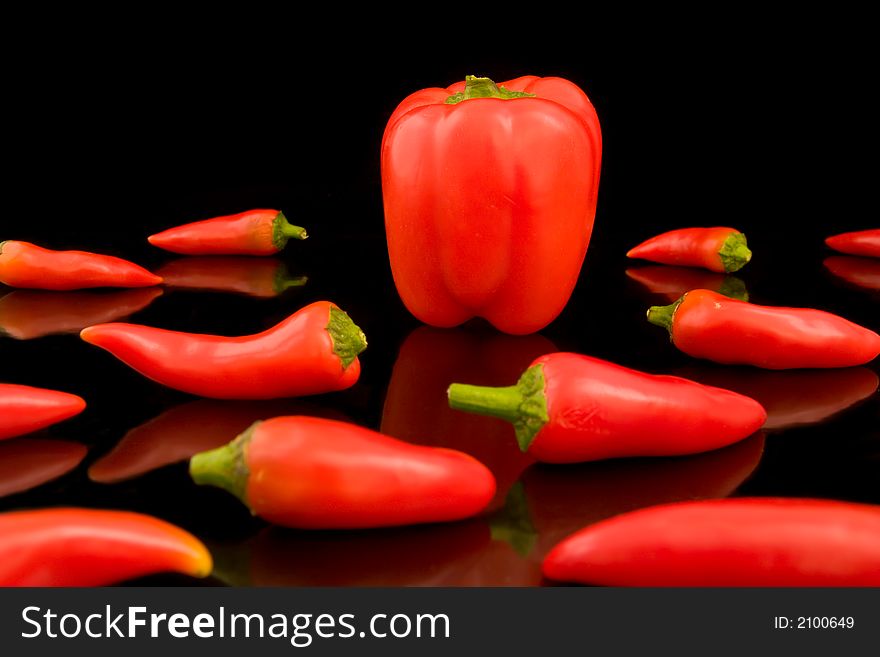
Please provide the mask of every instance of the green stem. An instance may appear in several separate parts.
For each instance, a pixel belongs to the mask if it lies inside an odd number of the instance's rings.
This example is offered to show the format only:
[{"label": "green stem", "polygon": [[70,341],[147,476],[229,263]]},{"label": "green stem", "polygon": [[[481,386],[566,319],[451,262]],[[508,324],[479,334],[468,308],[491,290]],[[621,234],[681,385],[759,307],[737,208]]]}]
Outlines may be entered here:
[{"label": "green stem", "polygon": [[673,332],[674,315],[677,309],[684,299],[687,293],[686,293],[673,303],[667,306],[653,306],[648,309],[647,314],[647,318],[650,323],[666,328],[669,332],[671,339]]},{"label": "green stem", "polygon": [[216,486],[228,491],[240,499],[243,503],[247,504],[246,493],[249,472],[246,462],[246,447],[260,422],[256,422],[231,442],[221,447],[196,454],[190,460],[189,471],[192,478],[196,484]]},{"label": "green stem", "polygon": [[308,277],[304,276],[295,277],[291,277],[287,268],[283,263],[280,263],[275,275],[273,286],[274,291],[279,294],[293,287],[301,287],[307,284]]},{"label": "green stem", "polygon": [[515,386],[501,387],[478,386],[454,383],[449,388],[447,393],[450,407],[458,410],[500,418],[513,423],[518,443],[522,451],[526,452],[540,430],[549,421],[542,364],[531,367],[525,371]]},{"label": "green stem", "polygon": [[294,239],[303,240],[308,238],[306,229],[302,227],[290,224],[283,213],[280,211],[273,221],[273,243],[278,250],[284,249],[289,239]]},{"label": "green stem", "polygon": [[511,488],[505,500],[505,506],[494,514],[489,520],[491,540],[507,542],[520,557],[527,557],[533,550],[537,542],[538,534],[530,515],[527,498],[522,482],[517,481]]},{"label": "green stem", "polygon": [[465,90],[449,96],[445,101],[446,104],[456,104],[463,101],[478,98],[495,98],[507,100],[511,99],[527,97],[533,97],[536,95],[520,91],[511,91],[502,86],[497,86],[489,77],[479,77],[468,75],[465,79]]},{"label": "green stem", "polygon": [[343,369],[347,368],[367,346],[367,339],[363,332],[344,311],[336,307],[331,307],[329,320],[326,329],[330,335],[333,346],[333,351],[342,361]]},{"label": "green stem", "polygon": [[745,235],[738,232],[733,232],[723,241],[719,254],[725,272],[729,273],[737,271],[750,261],[752,256],[752,251],[748,248]]}]

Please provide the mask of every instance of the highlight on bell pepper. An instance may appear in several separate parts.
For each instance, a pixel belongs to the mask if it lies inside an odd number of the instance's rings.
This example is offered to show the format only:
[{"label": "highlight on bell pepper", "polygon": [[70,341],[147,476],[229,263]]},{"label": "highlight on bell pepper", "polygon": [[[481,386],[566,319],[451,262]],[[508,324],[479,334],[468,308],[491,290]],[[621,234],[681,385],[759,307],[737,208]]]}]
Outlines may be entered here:
[{"label": "highlight on bell pepper", "polygon": [[544,560],[544,575],[554,580],[613,586],[846,586],[880,586],[880,506],[847,502],[790,498],[738,498],[669,504],[635,511],[589,526],[561,542]]},{"label": "highlight on bell pepper", "polygon": [[752,253],[747,244],[745,235],[735,229],[726,227],[714,227],[710,228],[686,228],[669,231],[656,236],[627,251],[627,257],[647,260],[663,264],[705,268],[713,272],[726,273],[738,271],[751,260]]},{"label": "highlight on bell pepper", "polygon": [[880,229],[869,229],[865,230],[843,233],[826,238],[825,242],[827,246],[839,252],[851,255],[873,257],[877,258],[880,257]]},{"label": "highlight on bell pepper", "polygon": [[468,76],[464,83],[418,91],[405,98],[393,113],[384,132],[381,151],[381,170],[386,232],[393,278],[403,303],[417,319],[437,327],[453,327],[479,315],[503,332],[515,334],[533,333],[557,318],[573,291],[589,243],[596,209],[601,157],[601,134],[597,114],[584,92],[572,82],[554,77],[525,76],[497,85],[491,79]]},{"label": "highlight on bell pepper", "polygon": [[868,363],[880,354],[880,335],[834,314],[814,309],[764,306],[738,301],[707,290],[692,290],[670,306],[653,306],[648,311],[648,321],[668,329],[673,345],[686,354],[724,364],[742,364],[772,369],[849,367]]},{"label": "highlight on bell pepper", "polygon": [[84,458],[88,450],[85,445],[75,442],[34,437],[9,440],[0,443],[0,497],[6,496],[32,489],[61,477],[76,468]]},{"label": "highlight on bell pepper", "polygon": [[745,301],[750,299],[745,283],[739,277],[694,268],[656,265],[625,269],[627,277],[635,281],[649,293],[661,296],[670,302],[675,301],[688,291],[695,289],[708,289],[728,297]]},{"label": "highlight on bell pepper", "polygon": [[846,283],[865,290],[874,291],[880,291],[880,263],[875,259],[847,256],[833,256],[825,259],[824,266],[832,275]]},{"label": "highlight on bell pepper", "polygon": [[272,209],[256,209],[194,222],[168,229],[147,238],[151,244],[167,251],[187,255],[272,255],[282,250],[290,239],[305,240],[308,234],[304,228],[290,224],[282,212]]},{"label": "highlight on bell pepper", "polygon": [[413,445],[352,424],[307,416],[287,416],[256,423],[227,446],[192,456],[189,471],[196,483],[221,487],[238,497],[256,515],[274,524],[303,529],[352,529],[451,521],[473,516],[485,509],[495,493],[495,480],[488,469],[471,456],[452,450]]},{"label": "highlight on bell pepper", "polygon": [[52,292],[21,290],[12,292],[0,298],[0,335],[22,340],[27,340],[52,335],[78,333],[83,329],[94,324],[119,320],[142,310],[163,294],[163,289],[156,287],[111,292]]},{"label": "highlight on bell pepper", "polygon": [[204,397],[223,399],[266,399],[309,395],[341,390],[351,386],[359,379],[360,365],[357,356],[367,347],[366,338],[348,315],[331,302],[319,301],[306,306],[272,328],[255,335],[232,337],[184,333],[145,326],[118,323],[102,324],[84,329],[81,333],[82,340],[104,349],[149,379],[174,389]]},{"label": "highlight on bell pepper", "polygon": [[508,490],[533,459],[519,449],[514,436],[508,427],[490,418],[462,414],[450,409],[446,401],[445,392],[451,380],[467,380],[482,385],[503,385],[514,379],[539,355],[557,350],[552,342],[539,334],[524,336],[510,336],[490,330],[466,329],[445,330],[422,326],[411,333],[401,347],[387,388],[380,429],[382,433],[417,444],[455,449],[469,454],[488,467],[496,478],[497,492],[490,508],[503,505]]},{"label": "highlight on bell pepper", "polygon": [[308,280],[305,276],[291,277],[285,264],[276,258],[256,258],[244,256],[208,256],[181,258],[168,263],[157,270],[157,274],[163,277],[166,286],[177,289],[233,293],[260,298],[274,298],[289,289],[304,286]]},{"label": "highlight on bell pepper", "polygon": [[688,367],[677,370],[675,374],[701,383],[731,390],[755,399],[767,410],[767,419],[764,425],[765,430],[784,429],[800,426],[815,425],[829,420],[846,410],[871,397],[878,389],[878,375],[869,369],[862,367],[816,370],[770,371],[736,367]]},{"label": "highlight on bell pepper", "polygon": [[501,418],[513,423],[519,447],[539,461],[550,463],[571,463],[619,457],[684,455],[717,449],[745,438],[761,428],[767,414],[757,401],[730,391],[715,388],[677,377],[646,374],[589,356],[560,352],[540,357],[524,372],[516,385],[495,388],[454,383],[448,389],[449,405],[455,409]]},{"label": "highlight on bell pepper", "polygon": [[86,402],[78,396],[63,392],[21,385],[0,383],[0,440],[30,433],[63,421],[81,413],[86,408]]},{"label": "highlight on bell pepper", "polygon": [[227,444],[232,436],[240,434],[257,421],[277,416],[301,413],[343,420],[347,419],[340,413],[298,400],[236,401],[197,400],[174,407],[145,423],[128,431],[114,448],[91,465],[88,471],[89,478],[95,482],[109,484],[133,478],[170,464],[187,461],[195,454]]},{"label": "highlight on bell pepper", "polygon": [[0,282],[12,287],[61,291],[105,287],[128,288],[155,286],[163,282],[160,277],[135,264],[117,257],[79,251],[53,251],[26,242],[9,240],[0,243]]},{"label": "highlight on bell pepper", "polygon": [[35,587],[80,587],[103,586],[155,573],[176,572],[196,577],[206,577],[212,570],[211,555],[199,540],[180,528],[148,515],[123,511],[76,508],[71,507],[7,512],[0,514],[0,586]]}]

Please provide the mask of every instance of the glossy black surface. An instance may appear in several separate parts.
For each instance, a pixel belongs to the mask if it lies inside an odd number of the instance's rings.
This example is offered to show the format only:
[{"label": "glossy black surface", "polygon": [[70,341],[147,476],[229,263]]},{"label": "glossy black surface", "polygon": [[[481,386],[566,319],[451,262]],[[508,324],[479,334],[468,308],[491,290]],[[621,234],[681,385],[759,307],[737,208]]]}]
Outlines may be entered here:
[{"label": "glossy black surface", "polygon": [[[360,382],[349,391],[308,399],[309,403],[378,430],[399,349],[419,326],[396,296],[385,249],[378,156],[384,122],[405,94],[425,86],[446,85],[472,71],[502,79],[530,73],[570,77],[590,94],[603,125],[604,159],[595,230],[578,286],[561,317],[540,334],[557,349],[586,353],[646,371],[703,375],[719,386],[727,375],[779,394],[771,400],[794,420],[727,451],[685,459],[621,462],[557,468],[530,466],[521,476],[507,512],[445,526],[349,533],[296,532],[269,528],[225,492],[193,486],[182,462],[115,484],[92,483],[86,470],[132,429],[193,398],[153,384],[71,333],[23,340],[0,337],[0,380],[76,392],[90,403],[84,415],[49,430],[47,435],[88,444],[87,459],[70,474],[34,489],[0,499],[0,510],[66,505],[130,509],[150,513],[185,527],[208,543],[218,563],[215,577],[203,582],[165,576],[140,580],[152,584],[538,584],[540,558],[552,543],[580,526],[624,510],[668,500],[726,494],[812,496],[880,503],[876,482],[880,469],[880,396],[865,396],[879,363],[839,380],[816,372],[776,384],[771,373],[730,371],[691,359],[673,349],[663,331],[643,320],[647,306],[665,301],[626,275],[626,248],[660,231],[690,225],[732,225],[747,233],[755,260],[739,273],[754,303],[819,307],[880,331],[879,293],[840,282],[823,267],[825,234],[871,227],[859,209],[870,181],[846,150],[859,135],[862,88],[811,64],[811,54],[777,75],[785,61],[727,55],[720,45],[695,62],[686,52],[655,50],[635,64],[617,56],[624,48],[482,56],[375,55],[348,63],[342,84],[326,84],[305,100],[297,91],[315,80],[292,71],[321,70],[319,55],[303,59],[272,45],[240,61],[220,47],[209,58],[165,64],[134,59],[124,79],[90,51],[75,51],[45,80],[14,71],[9,86],[20,101],[10,106],[18,127],[4,153],[16,165],[7,186],[0,238],[29,240],[54,248],[79,248],[121,255],[153,269],[176,258],[148,246],[145,236],[172,225],[254,207],[276,207],[309,229],[310,239],[279,254],[292,276],[308,276],[307,284],[271,298],[169,289],[129,320],[175,330],[237,335],[263,330],[312,300],[331,299],[349,313],[370,338]],[[816,115],[837,125],[834,138],[816,137]],[[63,112],[50,99],[68,98]]]}]

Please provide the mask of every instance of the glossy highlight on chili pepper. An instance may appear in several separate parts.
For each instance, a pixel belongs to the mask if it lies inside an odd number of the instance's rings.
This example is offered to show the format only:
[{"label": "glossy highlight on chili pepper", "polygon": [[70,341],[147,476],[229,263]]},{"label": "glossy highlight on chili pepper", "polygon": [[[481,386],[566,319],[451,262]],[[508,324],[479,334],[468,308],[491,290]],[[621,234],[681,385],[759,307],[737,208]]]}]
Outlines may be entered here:
[{"label": "glossy highlight on chili pepper", "polygon": [[187,255],[272,255],[282,250],[290,239],[304,240],[308,237],[304,228],[290,224],[282,212],[272,209],[257,209],[239,213],[212,218],[174,227],[149,237],[148,241],[153,245],[167,251]]},{"label": "glossy highlight on chili pepper", "polygon": [[488,469],[470,456],[453,450],[413,445],[356,425],[308,416],[288,416],[258,422],[225,447],[195,455],[190,462],[190,471],[195,483],[218,486],[234,494],[248,506],[253,514],[278,525],[306,529],[347,529],[392,526],[460,520],[476,514],[485,509],[495,493],[495,480]]},{"label": "glossy highlight on chili pepper", "polygon": [[724,364],[745,364],[770,369],[849,367],[868,363],[880,354],[880,335],[834,314],[814,309],[762,306],[731,299],[707,290],[692,290],[669,306],[653,306],[648,311],[648,321],[668,329],[673,344],[686,354]]},{"label": "glossy highlight on chili pepper", "polygon": [[56,587],[61,586],[103,586],[146,575],[163,572],[177,572],[195,577],[206,577],[212,570],[211,555],[200,541],[184,530],[151,516],[131,512],[74,508],[47,509],[0,513],[0,586]]},{"label": "glossy highlight on chili pepper", "polygon": [[658,265],[627,268],[625,272],[628,278],[637,282],[649,293],[659,295],[670,302],[675,301],[688,291],[695,289],[709,289],[729,297],[745,301],[750,299],[745,283],[738,277],[694,268]]},{"label": "glossy highlight on chili pepper", "polygon": [[81,413],[86,407],[86,402],[78,396],[63,392],[21,385],[0,383],[0,440],[33,432],[63,421]]},{"label": "glossy highlight on chili pepper", "polygon": [[716,449],[743,439],[757,431],[766,420],[766,412],[756,401],[731,391],[715,388],[677,377],[648,374],[585,355],[560,352],[540,357],[524,372],[516,385],[498,388],[453,383],[448,390],[449,405],[456,409],[500,418],[513,422],[520,447],[539,461],[550,463],[570,463],[620,457],[685,455]]},{"label": "glossy highlight on chili pepper", "polygon": [[553,321],[567,303],[578,277],[590,239],[596,209],[601,159],[601,135],[598,118],[585,92],[564,78],[525,76],[497,85],[491,79],[468,76],[463,83],[415,92],[402,101],[392,115],[384,133],[381,152],[382,185],[387,242],[394,281],[403,303],[416,318],[435,327],[453,327],[479,315],[507,334],[533,333]]},{"label": "glossy highlight on chili pepper", "polygon": [[106,324],[89,327],[81,332],[82,339],[107,351],[146,377],[168,387],[204,397],[223,399],[267,399],[317,394],[345,389],[357,382],[360,372],[358,356],[366,347],[366,339],[363,333],[342,310],[330,302],[320,301],[306,306],[270,329],[251,336],[231,337],[185,333],[131,324]]},{"label": "glossy highlight on chili pepper", "polygon": [[872,291],[880,291],[880,262],[876,259],[847,256],[832,256],[824,260],[824,266],[832,275],[845,282],[861,289]]},{"label": "glossy highlight on chili pepper", "polygon": [[168,263],[157,270],[157,274],[163,277],[166,286],[177,289],[233,293],[260,298],[270,298],[278,296],[290,288],[302,287],[308,281],[305,276],[291,277],[284,262],[274,258],[257,258],[245,256],[208,256],[181,258]]},{"label": "glossy highlight on chili pepper", "polygon": [[116,287],[127,288],[155,286],[163,282],[160,277],[135,264],[117,257],[79,251],[54,251],[25,242],[8,240],[0,243],[0,282],[12,287],[61,291],[103,287]]},{"label": "glossy highlight on chili pepper", "polygon": [[87,454],[86,446],[76,442],[34,437],[9,440],[0,443],[0,497],[26,491],[59,478],[76,468]]},{"label": "glossy highlight on chili pepper", "polygon": [[735,229],[726,227],[715,227],[711,228],[686,228],[674,230],[658,235],[629,250],[626,257],[645,259],[663,264],[696,267],[701,267],[715,272],[726,273],[738,271],[751,260],[752,253],[747,244],[745,235]]},{"label": "glossy highlight on chili pepper", "polygon": [[0,298],[0,334],[19,340],[27,340],[52,335],[78,333],[83,329],[94,324],[119,320],[142,310],[163,294],[163,289],[156,287],[111,292],[52,292],[21,290],[12,292]]},{"label": "glossy highlight on chili pepper", "polygon": [[616,586],[880,586],[880,506],[835,501],[788,498],[737,498],[662,505],[624,514],[585,528],[562,542],[544,559],[544,575],[555,580]]},{"label": "glossy highlight on chili pepper", "polygon": [[240,434],[257,421],[277,416],[300,413],[346,421],[341,413],[298,400],[233,401],[198,400],[174,407],[149,421],[128,431],[114,448],[91,465],[88,471],[89,478],[95,482],[109,484],[133,478],[167,465],[188,460],[195,454],[227,444],[232,436]]},{"label": "glossy highlight on chili pepper", "polygon": [[870,229],[868,230],[849,232],[836,235],[826,238],[825,242],[827,246],[839,252],[851,255],[880,258],[880,229]]}]

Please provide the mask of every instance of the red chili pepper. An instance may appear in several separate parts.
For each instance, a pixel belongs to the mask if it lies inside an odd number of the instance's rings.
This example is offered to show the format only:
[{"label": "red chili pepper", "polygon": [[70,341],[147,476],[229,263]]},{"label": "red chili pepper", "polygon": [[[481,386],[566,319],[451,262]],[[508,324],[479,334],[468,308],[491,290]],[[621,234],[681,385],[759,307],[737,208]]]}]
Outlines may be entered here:
[{"label": "red chili pepper", "polygon": [[468,76],[465,83],[421,90],[404,99],[392,115],[384,133],[381,158],[383,196],[389,254],[395,284],[407,309],[421,321],[439,327],[454,327],[475,316],[484,317],[505,333],[524,334],[542,329],[560,313],[575,286],[590,239],[595,214],[601,158],[601,136],[598,118],[588,98],[575,84],[560,78],[521,77],[498,86],[487,78]]},{"label": "red chili pepper", "polygon": [[880,257],[880,229],[871,229],[867,230],[843,233],[826,238],[825,242],[827,246],[839,252],[852,255],[875,257]]},{"label": "red chili pepper", "polygon": [[880,291],[880,262],[872,259],[846,256],[835,256],[824,259],[824,267],[835,276],[847,283],[867,290]]},{"label": "red chili pepper", "polygon": [[752,253],[747,246],[745,235],[735,229],[726,227],[714,227],[712,228],[688,228],[673,230],[656,236],[631,249],[626,256],[630,258],[639,258],[664,264],[704,268],[715,272],[728,273],[737,271],[750,261]]},{"label": "red chili pepper", "polygon": [[380,429],[382,433],[413,443],[455,449],[470,454],[491,470],[497,481],[497,495],[490,508],[502,505],[509,489],[533,460],[518,449],[514,435],[506,426],[489,418],[463,415],[450,409],[444,395],[451,380],[467,380],[484,385],[502,385],[516,378],[536,357],[555,350],[553,343],[541,335],[511,336],[488,330],[441,330],[423,326],[412,332],[401,347],[387,390]]},{"label": "red chili pepper", "polygon": [[569,463],[630,456],[666,456],[690,454],[720,448],[749,436],[760,428],[767,414],[757,402],[741,395],[676,377],[651,375],[587,356],[570,353],[555,353],[538,358],[523,374],[516,385],[500,388],[454,384],[447,390],[451,408],[502,418],[513,423],[520,447],[539,461],[551,463]]},{"label": "red chili pepper", "polygon": [[543,571],[549,579],[616,586],[880,586],[880,507],[839,501],[784,498],[744,498],[670,504],[636,511],[587,527],[562,542],[545,558]]},{"label": "red chili pepper", "polygon": [[878,388],[878,375],[864,367],[819,370],[767,371],[748,368],[723,368],[689,367],[678,370],[675,374],[705,384],[729,389],[752,398],[759,402],[768,411],[764,429],[770,430],[817,424],[827,420],[873,395]]},{"label": "red chili pepper", "polygon": [[86,406],[85,401],[78,396],[63,392],[12,384],[0,384],[0,440],[33,432],[70,418],[82,412]]},{"label": "red chili pepper", "polygon": [[261,298],[269,298],[278,296],[289,288],[303,286],[308,281],[305,276],[291,278],[285,264],[274,258],[255,258],[243,256],[213,257],[192,257],[179,259],[166,264],[157,271],[169,287],[193,290],[235,293]]},{"label": "red chili pepper", "polygon": [[238,435],[258,420],[297,413],[304,413],[345,420],[343,414],[296,400],[251,401],[247,402],[200,400],[172,408],[153,419],[129,431],[111,451],[92,464],[88,471],[90,480],[101,483],[114,483],[132,478],[170,464],[185,461],[197,453],[225,445],[232,436]]},{"label": "red chili pepper", "polygon": [[161,288],[154,287],[113,292],[65,292],[15,291],[0,298],[0,334],[21,340],[25,340],[59,334],[78,333],[84,328],[99,323],[118,320],[144,309],[163,293]]},{"label": "red chili pepper", "polygon": [[205,546],[189,533],[175,526],[153,517],[132,512],[71,508],[56,508],[28,511],[17,511],[0,514],[0,586],[48,587],[53,586],[101,586],[160,572],[178,572],[196,577],[206,577],[212,569],[211,557]]},{"label": "red chili pepper", "polygon": [[275,326],[258,334],[241,337],[227,337],[184,333],[130,324],[106,324],[89,327],[81,332],[82,339],[106,350],[143,375],[168,387],[204,397],[224,399],[264,399],[310,395],[345,389],[353,385],[359,377],[360,365],[357,355],[366,348],[366,337],[345,313],[328,301],[320,301],[308,305]]},{"label": "red chili pepper", "polygon": [[671,302],[676,300],[689,291],[695,289],[709,289],[729,297],[745,301],[750,300],[745,283],[738,277],[686,267],[664,266],[645,266],[636,268],[627,268],[626,275],[631,279],[639,283],[650,293],[660,295]]},{"label": "red chili pepper", "polygon": [[219,486],[239,497],[253,513],[275,524],[306,529],[379,527],[458,520],[477,514],[485,508],[495,494],[495,480],[487,468],[468,455],[452,450],[413,445],[355,425],[320,418],[292,416],[258,422],[227,446],[194,456],[190,463],[190,471],[196,483]]},{"label": "red chili pepper", "polygon": [[648,321],[668,329],[674,345],[688,355],[725,364],[745,364],[770,369],[845,367],[865,364],[880,355],[880,335],[836,315],[815,309],[762,306],[731,299],[707,290],[692,290],[670,306],[653,306],[648,311]]},{"label": "red chili pepper", "polygon": [[282,212],[272,209],[258,209],[235,214],[217,217],[186,224],[169,229],[149,237],[148,241],[154,246],[171,252],[188,255],[272,255],[282,250],[290,238],[303,240],[308,237],[304,228],[290,224]]},{"label": "red chili pepper", "polygon": [[101,287],[120,287],[125,288],[153,286],[162,283],[162,279],[137,265],[117,257],[79,251],[53,251],[26,242],[10,241],[0,242],[0,282],[12,287],[62,291]]},{"label": "red chili pepper", "polygon": [[20,438],[0,443],[0,497],[26,491],[63,476],[78,466],[88,451],[84,445],[75,442],[40,438]]}]

